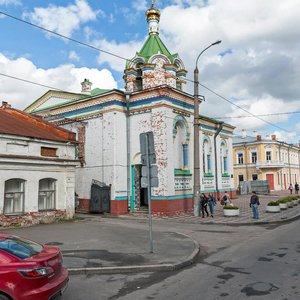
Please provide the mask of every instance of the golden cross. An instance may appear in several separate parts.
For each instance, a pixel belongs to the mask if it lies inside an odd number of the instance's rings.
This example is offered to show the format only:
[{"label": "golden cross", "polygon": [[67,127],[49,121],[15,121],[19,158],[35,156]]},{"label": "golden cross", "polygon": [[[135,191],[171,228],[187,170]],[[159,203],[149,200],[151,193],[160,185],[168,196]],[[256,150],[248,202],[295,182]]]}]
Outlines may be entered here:
[{"label": "golden cross", "polygon": [[152,6],[154,6],[156,0],[152,0]]}]

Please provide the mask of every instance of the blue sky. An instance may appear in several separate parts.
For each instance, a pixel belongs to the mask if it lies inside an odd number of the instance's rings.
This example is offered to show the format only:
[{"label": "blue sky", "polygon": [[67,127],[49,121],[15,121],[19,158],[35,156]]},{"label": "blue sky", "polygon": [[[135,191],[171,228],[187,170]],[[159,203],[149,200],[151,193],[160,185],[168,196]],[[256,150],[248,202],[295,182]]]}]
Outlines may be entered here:
[{"label": "blue sky", "polygon": [[[226,117],[225,121],[237,126],[236,133],[246,128],[250,136],[254,130],[263,135],[276,134],[282,140],[293,143],[300,141],[300,89],[300,46],[299,37],[300,1],[296,0],[279,1],[275,0],[256,1],[250,0],[157,0],[156,5],[161,11],[160,36],[172,53],[179,53],[188,71],[188,78],[192,80],[195,60],[200,51],[216,40],[221,39],[223,43],[207,50],[199,59],[200,82],[237,105],[252,113],[261,115],[273,114],[267,117],[262,117],[267,123],[258,119],[246,117],[248,114],[201,87],[200,94],[205,94],[206,100],[201,106],[201,113],[211,117]],[[80,82],[87,77],[93,82],[93,87],[124,89],[123,78],[124,61],[52,35],[0,14],[0,73],[17,77],[73,92],[80,92]],[[15,0],[0,0],[0,11],[116,54],[130,59],[142,46],[147,36],[148,27],[145,18],[145,11],[151,4],[151,0],[59,0],[47,1]],[[23,109],[49,89],[18,81],[1,75],[0,80],[0,100],[8,101],[15,107]],[[187,92],[193,93],[192,85],[188,83]],[[273,115],[290,112],[294,114]]]}]

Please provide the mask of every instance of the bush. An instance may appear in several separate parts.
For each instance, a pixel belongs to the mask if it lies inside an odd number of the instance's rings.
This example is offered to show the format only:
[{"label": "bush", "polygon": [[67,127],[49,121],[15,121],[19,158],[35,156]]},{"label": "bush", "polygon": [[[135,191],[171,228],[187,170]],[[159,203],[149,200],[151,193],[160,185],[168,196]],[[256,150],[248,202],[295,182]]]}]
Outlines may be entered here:
[{"label": "bush", "polygon": [[223,209],[239,209],[239,207],[230,205],[226,205],[228,206],[224,206]]},{"label": "bush", "polygon": [[271,201],[266,205],[269,206],[278,206],[279,204],[279,202],[277,201]]}]

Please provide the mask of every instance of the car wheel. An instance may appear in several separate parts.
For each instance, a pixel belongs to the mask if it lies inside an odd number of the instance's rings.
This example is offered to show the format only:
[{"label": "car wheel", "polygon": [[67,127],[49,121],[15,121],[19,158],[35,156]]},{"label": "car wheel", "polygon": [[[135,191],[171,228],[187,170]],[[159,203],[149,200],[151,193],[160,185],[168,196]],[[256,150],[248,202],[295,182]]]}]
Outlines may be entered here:
[{"label": "car wheel", "polygon": [[0,294],[0,300],[10,300],[12,299],[3,294]]}]

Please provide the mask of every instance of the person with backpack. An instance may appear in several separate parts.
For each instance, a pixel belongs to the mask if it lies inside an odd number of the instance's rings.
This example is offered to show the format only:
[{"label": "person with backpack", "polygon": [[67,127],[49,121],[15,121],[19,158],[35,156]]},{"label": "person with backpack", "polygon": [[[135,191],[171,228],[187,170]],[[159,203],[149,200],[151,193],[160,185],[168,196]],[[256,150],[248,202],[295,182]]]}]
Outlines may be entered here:
[{"label": "person with backpack", "polygon": [[252,195],[250,199],[250,208],[252,208],[253,218],[255,219],[259,219],[259,215],[258,206],[260,205],[259,198],[254,190],[252,193]]},{"label": "person with backpack", "polygon": [[200,197],[200,204],[202,216],[203,219],[205,216],[205,212],[208,218],[209,215],[207,208],[208,204],[208,199],[204,193],[202,193]]},{"label": "person with backpack", "polygon": [[221,204],[226,206],[231,204],[231,201],[229,196],[226,190],[221,200]]}]

